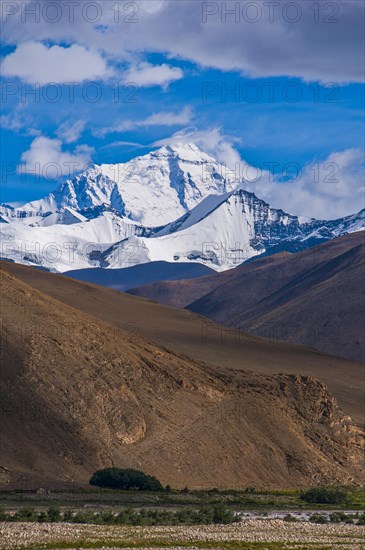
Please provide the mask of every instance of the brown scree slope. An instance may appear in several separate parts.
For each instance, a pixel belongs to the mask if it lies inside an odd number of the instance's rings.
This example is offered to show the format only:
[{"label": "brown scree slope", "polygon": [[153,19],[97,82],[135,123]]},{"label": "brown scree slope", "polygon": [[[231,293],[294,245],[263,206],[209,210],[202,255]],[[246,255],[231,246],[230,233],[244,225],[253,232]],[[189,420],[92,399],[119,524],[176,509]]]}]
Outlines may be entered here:
[{"label": "brown scree slope", "polygon": [[29,267],[6,262],[1,262],[3,268],[36,289],[66,304],[77,308],[95,317],[153,341],[180,354],[185,354],[199,362],[206,362],[223,370],[231,368],[265,374],[288,373],[317,377],[326,384],[337,399],[342,409],[360,423],[364,423],[364,368],[362,364],[324,354],[299,346],[248,336],[240,332],[225,328],[187,310],[173,308],[106,288],[73,280],[67,277],[51,274]]},{"label": "brown scree slope", "polygon": [[360,431],[340,409],[324,384],[312,377],[288,375],[260,375],[232,369],[221,370],[195,361],[112,326],[43,294],[1,269],[2,323],[2,362],[0,381],[2,412],[0,465],[5,468],[11,485],[17,486],[22,475],[22,485],[85,483],[95,469],[106,466],[137,467],[174,486],[206,487],[214,485],[228,487],[252,484],[260,486],[303,486],[315,483],[358,482],[364,473]]}]

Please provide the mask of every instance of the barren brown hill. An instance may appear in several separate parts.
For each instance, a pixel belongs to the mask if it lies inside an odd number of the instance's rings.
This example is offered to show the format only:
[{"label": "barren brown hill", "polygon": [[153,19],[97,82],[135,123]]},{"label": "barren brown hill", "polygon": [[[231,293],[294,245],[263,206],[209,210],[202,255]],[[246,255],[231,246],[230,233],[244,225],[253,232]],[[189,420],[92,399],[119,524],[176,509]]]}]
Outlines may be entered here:
[{"label": "barren brown hill", "polygon": [[130,291],[134,295],[144,296],[159,302],[189,309],[226,325],[243,331],[272,339],[289,341],[316,348],[322,351],[357,361],[364,361],[365,304],[364,231],[335,239],[297,254],[279,254],[250,262],[230,271],[192,280],[158,283]]},{"label": "barren brown hill", "polygon": [[364,369],[362,364],[324,354],[304,347],[248,336],[241,332],[225,328],[187,310],[169,307],[103,287],[76,281],[64,276],[47,273],[34,268],[2,261],[1,266],[7,271],[36,289],[66,304],[79,309],[97,318],[153,341],[157,344],[173,350],[179,354],[184,354],[199,362],[207,362],[222,370],[233,368],[265,374],[299,374],[318,378],[326,384],[337,399],[342,409],[360,423],[364,423]]},{"label": "barren brown hill", "polygon": [[324,384],[311,377],[281,375],[267,376],[226,369],[223,373],[216,368],[201,364],[110,325],[47,296],[2,270],[1,275],[3,348],[0,381],[2,413],[0,463],[11,485],[17,485],[21,476],[23,486],[70,483],[86,483],[94,469],[106,466],[137,467],[174,486],[244,486],[252,483],[258,486],[302,486],[321,483],[361,481],[363,473],[361,433],[348,416],[343,414]]}]

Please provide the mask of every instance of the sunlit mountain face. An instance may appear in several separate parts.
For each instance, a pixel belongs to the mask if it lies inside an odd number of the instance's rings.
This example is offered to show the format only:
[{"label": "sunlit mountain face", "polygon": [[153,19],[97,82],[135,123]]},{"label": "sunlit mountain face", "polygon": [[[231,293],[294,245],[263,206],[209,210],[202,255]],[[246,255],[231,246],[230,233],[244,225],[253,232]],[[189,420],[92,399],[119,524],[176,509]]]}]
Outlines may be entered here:
[{"label": "sunlit mountain face", "polygon": [[15,208],[5,204],[1,207],[2,225],[2,257],[60,272],[90,268],[127,268],[152,262],[187,263],[200,264],[217,271],[229,269],[257,256],[280,250],[297,251],[332,238],[359,230],[364,227],[364,212],[330,221],[291,215],[280,209],[275,209],[251,192],[244,190],[245,180],[239,180],[220,163],[193,144],[167,146],[123,164],[93,166],[71,180],[66,180],[55,191],[44,198]]}]

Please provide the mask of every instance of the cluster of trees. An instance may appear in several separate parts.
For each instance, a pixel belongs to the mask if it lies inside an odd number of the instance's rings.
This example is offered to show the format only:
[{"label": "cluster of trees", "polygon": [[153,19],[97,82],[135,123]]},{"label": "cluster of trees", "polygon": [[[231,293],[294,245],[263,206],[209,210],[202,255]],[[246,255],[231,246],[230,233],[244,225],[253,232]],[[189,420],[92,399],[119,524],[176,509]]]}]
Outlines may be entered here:
[{"label": "cluster of trees", "polygon": [[62,511],[57,507],[50,507],[48,511],[38,512],[31,508],[24,508],[15,513],[7,513],[0,511],[0,521],[19,522],[37,522],[42,523],[47,522],[63,522],[81,524],[118,525],[126,525],[143,526],[209,524],[228,524],[238,521],[237,516],[223,505],[217,505],[212,507],[206,506],[198,509],[186,508],[174,511],[161,509],[153,510],[136,510],[129,508],[117,513],[113,510],[105,510],[101,512],[73,510]]},{"label": "cluster of trees", "polygon": [[304,501],[309,503],[320,504],[349,504],[351,500],[348,494],[344,489],[337,487],[314,487],[304,492],[300,495],[300,499]]},{"label": "cluster of trees", "polygon": [[48,523],[59,522],[63,520],[63,516],[60,509],[55,506],[51,506],[47,511],[37,512],[32,508],[23,508],[15,513],[7,513],[0,509],[0,521],[17,522],[31,522]]},{"label": "cluster of trees", "polygon": [[133,469],[107,468],[95,472],[91,478],[89,483],[94,486],[115,489],[150,491],[163,491],[164,489],[162,485],[158,479],[152,476],[146,474],[141,471]]},{"label": "cluster of trees", "polygon": [[[361,525],[365,525],[365,513],[357,512],[353,514],[340,511],[336,512],[333,512],[327,515],[322,513],[321,514],[317,513],[312,514],[309,518],[310,523],[318,523],[322,524],[331,523],[341,523]],[[299,521],[296,517],[291,514],[287,514],[283,519],[284,521],[289,522],[294,522]]]},{"label": "cluster of trees", "polygon": [[[170,492],[172,488],[168,485],[164,488],[160,481],[155,477],[148,475],[141,471],[133,469],[124,469],[112,467],[96,471],[90,479],[90,485],[106,488],[128,490],[153,491],[163,491]],[[345,489],[338,487],[327,487],[315,487],[305,491],[300,494],[300,499],[306,502],[316,504],[349,504],[351,500],[348,493]],[[251,487],[247,487],[244,492],[247,493],[255,493],[255,488]],[[187,486],[182,492],[189,493]],[[218,489],[213,489],[209,492],[219,492]]]}]

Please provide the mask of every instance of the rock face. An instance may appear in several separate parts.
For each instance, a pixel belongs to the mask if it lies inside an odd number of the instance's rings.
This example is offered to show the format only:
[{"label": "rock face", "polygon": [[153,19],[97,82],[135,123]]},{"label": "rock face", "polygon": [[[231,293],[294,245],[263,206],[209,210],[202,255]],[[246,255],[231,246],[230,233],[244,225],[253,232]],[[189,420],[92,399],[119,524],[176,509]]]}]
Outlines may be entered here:
[{"label": "rock face", "polygon": [[47,296],[2,270],[1,275],[3,302],[3,348],[0,384],[3,417],[0,461],[9,474],[10,484],[15,486],[20,473],[24,484],[31,486],[85,483],[96,469],[108,466],[137,467],[176,487],[234,487],[252,484],[259,486],[306,486],[314,483],[357,482],[363,478],[361,431],[342,413],[325,385],[314,378],[296,375],[265,375],[218,368],[197,362],[110,325]]},{"label": "rock face", "polygon": [[357,231],[364,227],[365,211],[336,220],[328,221],[295,216],[271,207],[264,201],[244,190],[245,182],[192,143],[183,146],[165,147],[123,164],[92,166],[73,179],[65,181],[55,191],[44,198],[16,208],[6,204],[0,207],[0,219],[2,243],[1,257],[31,265],[36,265],[60,272],[90,268],[122,269],[151,262],[197,263],[218,271],[224,271],[256,256],[282,250],[297,251],[341,235]]}]

